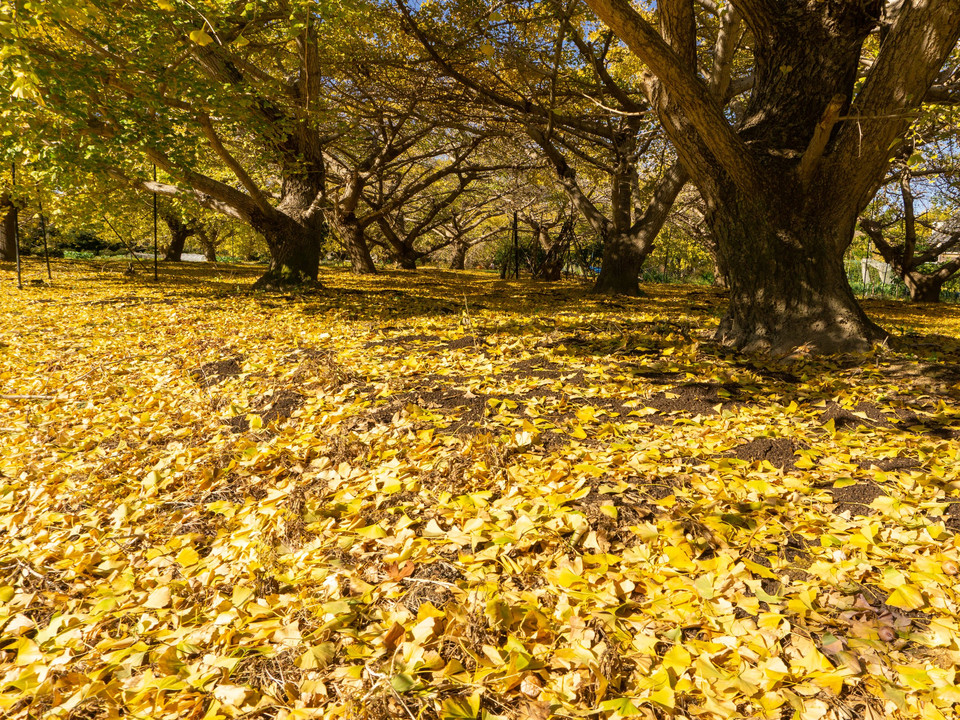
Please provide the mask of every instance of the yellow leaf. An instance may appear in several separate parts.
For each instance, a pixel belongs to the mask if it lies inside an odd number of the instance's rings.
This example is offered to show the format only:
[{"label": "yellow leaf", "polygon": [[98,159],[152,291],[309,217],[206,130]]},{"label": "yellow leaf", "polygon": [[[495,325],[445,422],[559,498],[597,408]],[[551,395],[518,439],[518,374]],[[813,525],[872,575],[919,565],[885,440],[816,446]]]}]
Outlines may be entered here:
[{"label": "yellow leaf", "polygon": [[158,609],[166,607],[171,602],[171,593],[169,588],[165,586],[158,588],[151,593],[144,605],[144,607],[152,609]]},{"label": "yellow leaf", "polygon": [[202,28],[198,30],[194,30],[189,33],[190,40],[202,46],[210,45],[213,41],[210,35],[206,33]]},{"label": "yellow leaf", "polygon": [[678,674],[683,673],[686,669],[690,667],[692,658],[689,652],[681,645],[675,645],[664,655],[662,663],[664,667],[675,670]]},{"label": "yellow leaf", "polygon": [[[385,537],[387,533],[384,529],[377,524],[375,524],[356,530],[357,534],[364,538],[373,539],[379,539]],[[440,532],[442,535],[442,530]]]},{"label": "yellow leaf", "polygon": [[168,11],[173,11],[175,8],[173,4],[170,0],[156,0],[158,5],[161,10]]},{"label": "yellow leaf", "polygon": [[671,566],[676,569],[682,571],[688,571],[695,570],[697,567],[687,552],[682,548],[670,545],[666,547],[664,551]]},{"label": "yellow leaf", "polygon": [[675,695],[673,690],[669,686],[665,686],[651,693],[649,698],[660,705],[670,708],[675,708]]},{"label": "yellow leaf", "polygon": [[247,688],[242,686],[227,684],[220,684],[214,689],[213,693],[214,697],[225,705],[237,707],[243,703],[247,694]]},{"label": "yellow leaf", "polygon": [[573,436],[578,439],[586,439],[587,435],[581,425],[578,424],[574,429],[572,433]]},{"label": "yellow leaf", "polygon": [[191,545],[182,549],[178,554],[176,558],[177,561],[181,566],[186,567],[196,564],[200,558],[198,554]]},{"label": "yellow leaf", "polygon": [[33,641],[27,638],[22,638],[17,641],[18,648],[17,657],[15,663],[18,666],[26,666],[43,660],[44,656],[38,645]]},{"label": "yellow leaf", "polygon": [[908,610],[915,610],[923,607],[926,605],[921,592],[916,586],[905,584],[896,588],[886,600],[886,604],[896,607]]}]

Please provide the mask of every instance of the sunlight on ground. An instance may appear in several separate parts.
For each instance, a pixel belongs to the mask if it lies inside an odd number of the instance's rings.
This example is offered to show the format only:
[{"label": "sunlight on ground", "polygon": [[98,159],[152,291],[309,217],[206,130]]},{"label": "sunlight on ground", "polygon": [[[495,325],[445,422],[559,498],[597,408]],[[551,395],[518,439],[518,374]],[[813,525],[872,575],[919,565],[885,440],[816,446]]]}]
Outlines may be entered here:
[{"label": "sunlight on ground", "polygon": [[[373,279],[324,270],[322,291],[252,294],[253,268],[163,267],[159,286],[110,264],[56,262],[53,286],[29,284],[18,293],[8,265],[0,276],[6,291],[0,324],[0,713],[8,717],[297,718],[649,717],[950,718],[958,702],[957,562],[960,549],[960,309],[866,302],[867,312],[895,335],[889,347],[855,360],[803,360],[787,365],[735,355],[710,341],[724,308],[721,294],[710,288],[647,286],[644,299],[591,298],[583,285],[506,282],[482,273],[388,272]],[[27,280],[42,277],[39,263],[27,261]]]}]

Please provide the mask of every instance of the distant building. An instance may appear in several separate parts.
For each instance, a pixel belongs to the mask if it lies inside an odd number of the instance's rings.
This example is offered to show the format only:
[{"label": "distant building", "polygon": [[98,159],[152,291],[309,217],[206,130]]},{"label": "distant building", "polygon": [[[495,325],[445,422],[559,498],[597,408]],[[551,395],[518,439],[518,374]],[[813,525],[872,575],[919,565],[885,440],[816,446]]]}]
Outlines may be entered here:
[{"label": "distant building", "polygon": [[[931,244],[935,246],[945,244],[960,233],[960,218],[953,218],[939,224],[939,227],[931,233],[930,240]],[[951,248],[948,252],[942,253],[938,256],[938,262],[943,263],[957,259],[960,255],[960,244]]]}]

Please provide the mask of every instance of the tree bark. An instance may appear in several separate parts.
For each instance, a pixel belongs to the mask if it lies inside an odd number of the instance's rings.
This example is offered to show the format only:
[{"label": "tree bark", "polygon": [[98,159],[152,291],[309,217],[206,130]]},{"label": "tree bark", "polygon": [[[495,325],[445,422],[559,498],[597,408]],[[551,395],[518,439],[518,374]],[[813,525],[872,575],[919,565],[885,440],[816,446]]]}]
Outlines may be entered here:
[{"label": "tree bark", "polygon": [[363,227],[357,222],[346,217],[339,225],[341,242],[350,260],[353,271],[358,274],[375,274],[377,270],[366,241]]},{"label": "tree bark", "polygon": [[259,220],[254,226],[263,236],[271,253],[271,262],[269,270],[254,285],[259,288],[267,288],[316,282],[319,272],[320,248],[327,229],[321,216],[315,217],[309,223],[298,223],[288,216],[281,215]]},{"label": "tree bark", "polygon": [[926,276],[920,273],[909,273],[903,278],[908,289],[911,301],[915,303],[939,303],[942,287],[945,281],[935,276]]},{"label": "tree bark", "polygon": [[455,242],[453,253],[451,260],[450,269],[455,270],[465,270],[465,260],[470,246],[465,243]]},{"label": "tree bark", "polygon": [[747,352],[762,351],[785,355],[798,346],[826,353],[868,350],[871,344],[886,337],[886,333],[866,317],[857,302],[848,282],[843,262],[844,251],[852,234],[845,224],[811,209],[785,207],[771,194],[761,197],[744,197],[731,188],[729,197],[721,198],[711,210],[709,222],[717,240],[720,265],[726,268],[730,298],[729,308],[717,336]]},{"label": "tree bark", "polygon": [[2,213],[2,219],[0,219],[0,261],[16,261],[16,240],[15,235],[16,227],[16,210],[10,200],[9,195],[5,193],[0,198],[0,213]]},{"label": "tree bark", "polygon": [[623,233],[609,235],[602,240],[603,254],[600,271],[593,288],[593,294],[618,294],[636,296],[641,294],[639,283],[639,274],[648,253],[642,254],[631,238]]},{"label": "tree bark", "polygon": [[175,212],[169,210],[162,213],[162,217],[171,234],[171,239],[164,256],[164,261],[180,262],[186,240],[197,232],[189,224],[184,222]]},{"label": "tree bark", "polygon": [[216,262],[217,258],[216,253],[216,245],[211,242],[207,241],[203,243],[205,262]]},{"label": "tree bark", "polygon": [[535,229],[537,236],[537,242],[544,254],[534,276],[538,280],[550,282],[556,282],[562,279],[563,262],[569,243],[567,235],[568,230],[566,226],[562,228],[557,236],[551,240],[548,229],[542,225],[537,225]]},{"label": "tree bark", "polygon": [[[860,351],[886,335],[860,311],[843,271],[843,256],[852,241],[856,220],[889,168],[890,148],[904,136],[915,110],[960,36],[960,0],[903,3],[864,83],[857,87],[857,70],[864,40],[878,24],[884,3],[879,0],[852,3],[809,0],[739,0],[735,2],[754,38],[754,89],[743,121],[733,128],[701,80],[672,45],[626,0],[585,0],[657,77],[653,93],[663,126],[706,203],[708,224],[716,237],[722,265],[727,271],[731,297],[729,312],[720,329],[720,336],[740,347],[784,352],[801,344],[825,352]],[[693,0],[661,0],[660,12],[671,12]]]}]

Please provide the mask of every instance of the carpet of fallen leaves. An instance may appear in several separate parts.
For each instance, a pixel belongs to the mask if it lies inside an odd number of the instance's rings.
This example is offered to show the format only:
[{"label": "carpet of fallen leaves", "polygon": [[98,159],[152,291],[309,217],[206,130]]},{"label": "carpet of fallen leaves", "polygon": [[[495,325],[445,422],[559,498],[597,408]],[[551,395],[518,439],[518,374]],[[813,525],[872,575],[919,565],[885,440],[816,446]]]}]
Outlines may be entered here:
[{"label": "carpet of fallen leaves", "polygon": [[954,718],[960,707],[958,625],[960,538],[960,309],[866,302],[867,311],[895,334],[890,346],[854,360],[740,358],[709,340],[723,310],[722,294],[709,288],[649,287],[641,299],[594,299],[579,285],[506,282],[481,274],[387,272],[373,279],[325,270],[322,291],[253,294],[250,268],[164,268],[160,285],[119,273],[120,265],[59,262],[52,285],[29,284],[19,293],[4,267],[0,333],[0,715],[7,718],[603,718]]}]

